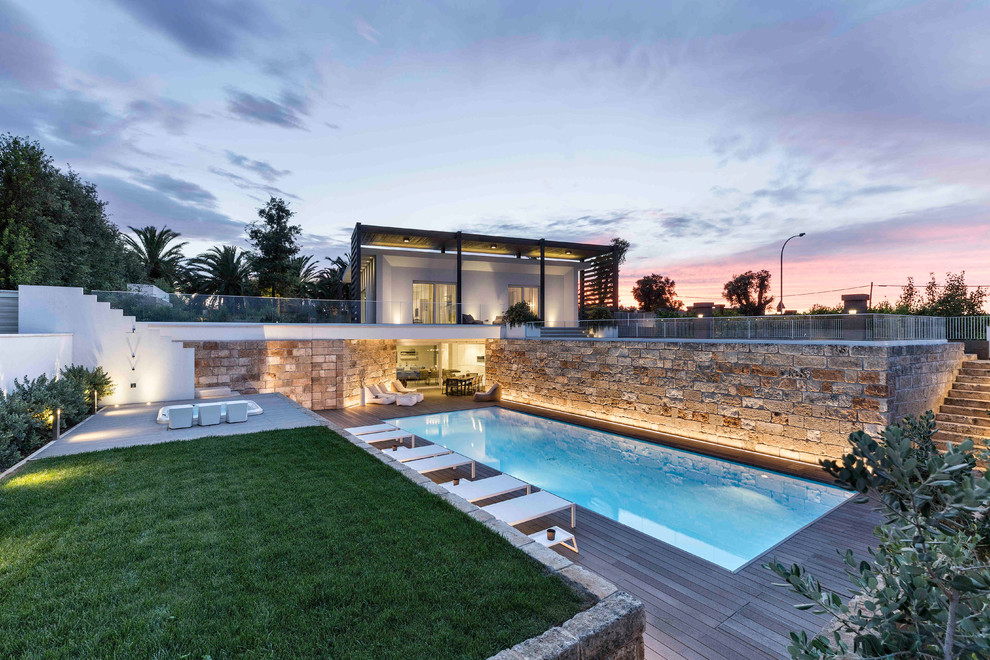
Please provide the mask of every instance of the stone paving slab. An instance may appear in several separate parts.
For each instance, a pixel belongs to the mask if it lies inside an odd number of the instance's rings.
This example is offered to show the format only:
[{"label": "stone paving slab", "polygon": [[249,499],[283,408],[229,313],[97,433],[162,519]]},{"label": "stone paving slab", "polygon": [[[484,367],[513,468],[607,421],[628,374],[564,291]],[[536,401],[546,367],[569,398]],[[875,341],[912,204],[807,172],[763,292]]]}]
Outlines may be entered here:
[{"label": "stone paving slab", "polygon": [[[36,459],[108,449],[194,439],[211,436],[219,436],[322,425],[324,420],[281,394],[235,395],[218,398],[160,402],[148,405],[138,404],[107,408],[67,432],[59,439],[31,458]],[[263,415],[249,416],[247,423],[223,424],[205,427],[194,426],[188,429],[168,430],[167,425],[156,423],[158,410],[163,406],[187,403],[210,403],[245,399],[257,402],[264,410]]]}]

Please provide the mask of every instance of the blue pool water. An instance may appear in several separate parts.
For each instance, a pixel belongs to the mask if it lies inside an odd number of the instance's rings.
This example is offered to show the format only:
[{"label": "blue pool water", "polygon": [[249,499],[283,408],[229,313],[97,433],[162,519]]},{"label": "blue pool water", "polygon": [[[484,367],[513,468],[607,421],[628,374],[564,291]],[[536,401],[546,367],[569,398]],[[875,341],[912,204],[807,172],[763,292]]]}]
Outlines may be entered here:
[{"label": "blue pool water", "polygon": [[846,500],[852,493],[833,487],[776,473],[500,408],[486,408],[389,420],[401,428],[569,500],[609,518],[733,571]]}]

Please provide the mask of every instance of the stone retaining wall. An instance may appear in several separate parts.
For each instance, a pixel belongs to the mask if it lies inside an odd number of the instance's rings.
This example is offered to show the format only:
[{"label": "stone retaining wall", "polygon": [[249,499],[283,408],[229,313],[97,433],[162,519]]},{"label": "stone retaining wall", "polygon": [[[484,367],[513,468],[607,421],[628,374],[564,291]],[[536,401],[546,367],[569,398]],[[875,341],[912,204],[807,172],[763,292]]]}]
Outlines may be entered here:
[{"label": "stone retaining wall", "polygon": [[318,410],[344,407],[361,403],[361,378],[368,384],[395,378],[396,342],[392,340],[246,340],[242,341],[183,341],[185,347],[195,349],[195,388],[202,388],[226,386],[241,393],[281,393],[306,407]]},{"label": "stone retaining wall", "polygon": [[515,401],[808,462],[843,455],[849,433],[860,428],[872,432],[902,416],[938,408],[963,358],[962,345],[946,343],[884,345],[760,342],[601,340],[532,340],[492,339],[487,342],[486,379],[501,384],[503,400]]}]

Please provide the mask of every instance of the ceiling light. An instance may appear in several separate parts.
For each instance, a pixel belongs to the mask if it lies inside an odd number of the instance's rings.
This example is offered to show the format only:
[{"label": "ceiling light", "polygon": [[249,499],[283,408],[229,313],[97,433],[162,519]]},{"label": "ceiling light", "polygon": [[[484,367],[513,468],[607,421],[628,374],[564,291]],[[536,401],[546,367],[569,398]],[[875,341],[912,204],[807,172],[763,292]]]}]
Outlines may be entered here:
[{"label": "ceiling light", "polygon": [[565,253],[565,255],[570,255],[573,253],[569,250],[566,250]]},{"label": "ceiling light", "polygon": [[497,249],[497,244],[493,243],[490,246],[491,249]]},{"label": "ceiling light", "polygon": [[410,238],[408,237],[403,237],[403,241],[404,243],[408,243],[410,242]]}]

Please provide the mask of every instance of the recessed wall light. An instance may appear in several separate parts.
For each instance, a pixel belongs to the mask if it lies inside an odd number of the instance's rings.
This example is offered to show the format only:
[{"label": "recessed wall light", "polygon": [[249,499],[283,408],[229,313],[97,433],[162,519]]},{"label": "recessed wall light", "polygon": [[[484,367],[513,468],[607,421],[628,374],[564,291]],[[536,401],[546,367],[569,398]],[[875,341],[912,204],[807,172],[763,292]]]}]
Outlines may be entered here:
[{"label": "recessed wall light", "polygon": [[573,253],[569,250],[566,250],[565,253],[565,255],[570,255]]},{"label": "recessed wall light", "polygon": [[408,237],[403,237],[403,241],[404,243],[408,243],[410,242],[410,238]]},{"label": "recessed wall light", "polygon": [[491,249],[495,249],[497,248],[497,244],[493,243],[490,246]]}]

